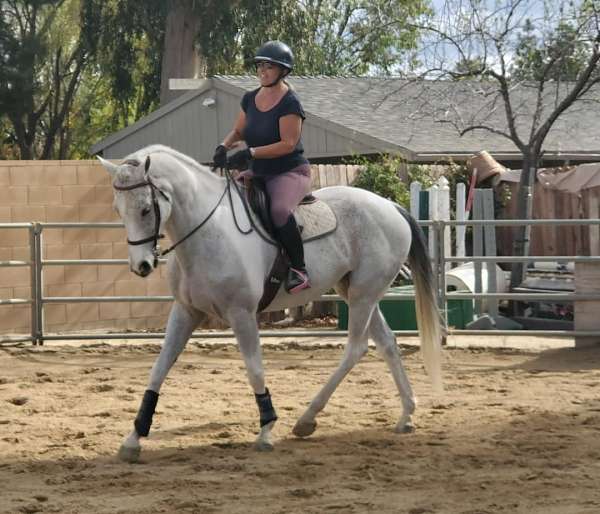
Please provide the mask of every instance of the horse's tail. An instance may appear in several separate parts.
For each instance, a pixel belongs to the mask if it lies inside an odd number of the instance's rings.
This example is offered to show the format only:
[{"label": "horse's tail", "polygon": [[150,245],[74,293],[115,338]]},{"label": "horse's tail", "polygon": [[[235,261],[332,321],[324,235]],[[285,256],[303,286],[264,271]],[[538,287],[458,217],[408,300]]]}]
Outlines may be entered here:
[{"label": "horse's tail", "polygon": [[426,369],[435,390],[439,392],[443,391],[443,385],[441,369],[441,339],[445,328],[438,308],[434,282],[434,278],[427,243],[423,232],[413,217],[400,205],[396,205],[397,209],[407,221],[411,229],[412,239],[408,260],[415,289],[415,300],[416,314],[421,344],[421,351]]}]

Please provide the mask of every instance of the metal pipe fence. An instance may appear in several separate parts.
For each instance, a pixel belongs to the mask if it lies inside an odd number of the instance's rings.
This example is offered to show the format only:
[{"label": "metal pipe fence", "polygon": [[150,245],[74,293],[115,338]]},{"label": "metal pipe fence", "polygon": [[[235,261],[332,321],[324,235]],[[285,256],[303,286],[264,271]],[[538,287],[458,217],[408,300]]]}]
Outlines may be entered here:
[{"label": "metal pipe fence", "polygon": [[[60,340],[111,339],[159,339],[164,337],[164,332],[122,333],[72,333],[50,334],[44,332],[44,306],[48,304],[124,302],[165,302],[174,300],[172,296],[149,295],[145,296],[43,296],[44,276],[44,267],[70,265],[128,265],[128,259],[44,259],[43,254],[43,229],[107,229],[122,228],[123,224],[119,222],[93,223],[47,223],[33,222],[29,223],[0,223],[0,229],[27,230],[29,235],[30,261],[9,260],[0,262],[0,267],[19,267],[28,266],[30,270],[30,298],[0,299],[0,309],[4,305],[31,305],[31,334],[6,337],[0,336],[0,344],[27,342],[41,345],[45,341]],[[578,220],[552,219],[545,220],[517,220],[419,221],[419,225],[429,227],[434,233],[434,255],[432,259],[435,275],[438,304],[445,317],[447,301],[452,299],[467,300],[491,300],[552,301],[571,302],[593,300],[600,301],[600,294],[554,293],[547,292],[535,293],[470,293],[446,291],[445,267],[447,263],[475,262],[486,263],[533,262],[600,262],[600,256],[527,256],[523,257],[507,256],[476,256],[460,257],[444,254],[444,234],[447,229],[463,225],[474,226],[567,225],[600,225],[600,219]],[[600,336],[600,331],[550,330],[475,330],[453,329],[448,334],[482,335],[518,335],[563,337],[586,336]],[[342,336],[348,333],[344,330],[261,330],[260,337],[303,337]],[[207,330],[192,333],[192,338],[224,338],[233,336],[232,331],[217,331]],[[387,293],[382,299],[393,301],[414,300],[414,294]],[[316,301],[342,301],[341,297],[335,294],[324,294]],[[394,330],[396,335],[418,335],[416,330]]]}]

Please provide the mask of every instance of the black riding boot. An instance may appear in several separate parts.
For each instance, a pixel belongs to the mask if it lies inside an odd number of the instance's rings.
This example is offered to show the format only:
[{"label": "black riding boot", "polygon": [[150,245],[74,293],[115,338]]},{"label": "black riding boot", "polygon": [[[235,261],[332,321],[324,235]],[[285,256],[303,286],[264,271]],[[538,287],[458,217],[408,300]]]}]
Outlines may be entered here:
[{"label": "black riding boot", "polygon": [[293,215],[291,215],[288,219],[285,225],[275,228],[277,238],[285,250],[291,262],[291,266],[286,281],[285,286],[286,292],[293,294],[311,286],[309,280],[304,260],[303,244],[300,232]]}]

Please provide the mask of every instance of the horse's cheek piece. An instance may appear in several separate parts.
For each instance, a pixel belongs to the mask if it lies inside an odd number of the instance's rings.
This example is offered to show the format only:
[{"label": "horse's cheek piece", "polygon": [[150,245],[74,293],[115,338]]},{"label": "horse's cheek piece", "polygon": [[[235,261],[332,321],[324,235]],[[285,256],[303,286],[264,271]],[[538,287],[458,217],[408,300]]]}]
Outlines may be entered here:
[{"label": "horse's cheek piece", "polygon": [[159,395],[155,392],[147,389],[144,394],[143,399],[136,418],[134,422],[134,426],[136,431],[139,436],[147,437],[148,436]]},{"label": "horse's cheek piece", "polygon": [[260,424],[261,428],[269,423],[278,419],[274,408],[271,401],[271,397],[268,389],[267,388],[265,394],[255,394],[256,401],[259,409],[260,417]]}]

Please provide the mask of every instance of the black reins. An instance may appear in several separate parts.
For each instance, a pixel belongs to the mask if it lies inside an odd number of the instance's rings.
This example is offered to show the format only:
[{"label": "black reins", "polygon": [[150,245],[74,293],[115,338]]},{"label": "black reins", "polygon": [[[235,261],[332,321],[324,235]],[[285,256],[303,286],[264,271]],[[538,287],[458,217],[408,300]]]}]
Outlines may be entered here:
[{"label": "black reins", "polygon": [[[164,234],[160,233],[161,218],[160,209],[156,192],[160,193],[165,200],[170,202],[169,197],[148,178],[140,182],[126,186],[120,186],[113,184],[113,188],[118,191],[129,191],[144,187],[150,187],[152,203],[155,217],[155,223],[154,234],[148,237],[134,241],[127,239],[129,245],[139,245],[151,242],[153,243],[154,267],[158,265],[158,259],[168,254],[194,234],[208,222],[215,212],[221,203],[225,195],[228,194],[230,205],[235,225],[239,232],[245,235],[249,234],[255,230],[263,240],[271,244],[276,245],[268,236],[264,235],[254,222],[245,196],[239,188],[232,176],[228,167],[224,168],[226,180],[226,185],[216,204],[207,215],[204,220],[178,241],[165,250],[161,251],[158,241],[164,238]],[[242,229],[239,224],[235,212],[231,190],[232,183],[241,200],[250,224],[250,228],[246,230]],[[149,155],[146,164],[146,172],[149,167]]]}]

